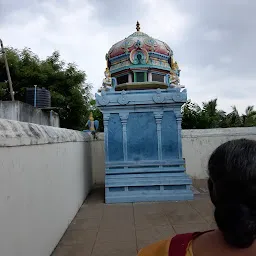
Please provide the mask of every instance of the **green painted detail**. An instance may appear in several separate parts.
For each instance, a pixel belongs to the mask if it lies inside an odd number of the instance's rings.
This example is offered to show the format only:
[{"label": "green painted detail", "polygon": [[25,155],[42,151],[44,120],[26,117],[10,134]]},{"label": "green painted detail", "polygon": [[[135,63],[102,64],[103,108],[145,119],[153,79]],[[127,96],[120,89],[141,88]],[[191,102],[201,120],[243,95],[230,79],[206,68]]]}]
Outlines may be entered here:
[{"label": "green painted detail", "polygon": [[134,72],[134,82],[146,82],[147,80],[147,72]]}]

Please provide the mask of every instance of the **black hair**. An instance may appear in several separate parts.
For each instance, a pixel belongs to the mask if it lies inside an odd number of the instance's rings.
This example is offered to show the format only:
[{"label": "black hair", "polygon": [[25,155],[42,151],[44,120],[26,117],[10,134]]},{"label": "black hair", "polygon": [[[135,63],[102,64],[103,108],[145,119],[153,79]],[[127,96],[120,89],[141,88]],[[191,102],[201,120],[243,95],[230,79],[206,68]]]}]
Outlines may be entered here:
[{"label": "black hair", "polygon": [[209,160],[208,165],[209,177],[208,184],[211,200],[215,207],[214,217],[218,227],[222,233],[225,240],[230,246],[238,248],[246,248],[250,247],[256,238],[256,141],[244,139],[235,140],[229,141],[219,146],[212,154]]}]

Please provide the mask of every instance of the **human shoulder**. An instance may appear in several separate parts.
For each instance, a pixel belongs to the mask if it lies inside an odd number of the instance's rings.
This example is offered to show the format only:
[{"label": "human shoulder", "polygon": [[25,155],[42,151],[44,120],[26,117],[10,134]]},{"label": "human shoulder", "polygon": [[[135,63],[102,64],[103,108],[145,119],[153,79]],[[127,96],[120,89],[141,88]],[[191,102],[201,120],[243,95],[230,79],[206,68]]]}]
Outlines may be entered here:
[{"label": "human shoulder", "polygon": [[168,256],[171,239],[167,239],[169,240],[162,240],[145,247],[139,251],[138,256]]}]

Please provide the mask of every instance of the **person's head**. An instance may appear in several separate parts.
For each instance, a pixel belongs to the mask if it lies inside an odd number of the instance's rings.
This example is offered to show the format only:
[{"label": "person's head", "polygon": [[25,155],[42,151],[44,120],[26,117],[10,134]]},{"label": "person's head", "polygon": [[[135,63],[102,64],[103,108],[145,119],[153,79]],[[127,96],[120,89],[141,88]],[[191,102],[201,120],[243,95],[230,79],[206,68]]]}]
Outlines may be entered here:
[{"label": "person's head", "polygon": [[226,242],[233,247],[242,248],[246,248],[250,247],[256,238],[256,140],[239,139],[237,140],[229,141],[219,146],[212,154],[209,160],[208,165],[209,177],[208,184],[211,200],[215,207],[214,216],[218,227],[222,233]]}]

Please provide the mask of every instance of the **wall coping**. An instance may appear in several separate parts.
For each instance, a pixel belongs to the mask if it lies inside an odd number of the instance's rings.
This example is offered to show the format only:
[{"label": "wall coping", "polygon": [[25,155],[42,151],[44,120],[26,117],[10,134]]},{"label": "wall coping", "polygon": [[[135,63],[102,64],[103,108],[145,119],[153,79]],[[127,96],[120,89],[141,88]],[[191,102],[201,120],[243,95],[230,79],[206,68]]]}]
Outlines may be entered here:
[{"label": "wall coping", "polygon": [[[182,138],[204,137],[212,137],[227,136],[231,134],[233,135],[231,136],[242,136],[255,135],[256,137],[256,127],[236,127],[232,128],[224,128],[204,129],[190,129],[182,130]],[[100,141],[104,140],[104,133],[102,132],[97,134],[98,138],[99,142]]]},{"label": "wall coping", "polygon": [[4,119],[0,119],[0,147],[7,147],[22,146],[31,145],[50,144],[57,143],[74,142],[78,142],[91,141],[91,137],[88,133],[78,131],[60,128],[49,126],[37,125],[37,124],[21,122],[17,121]]},{"label": "wall coping", "polygon": [[255,135],[256,137],[256,127],[235,127],[233,128],[224,128],[204,129],[196,129],[186,130],[182,130],[182,138],[201,137],[215,137],[232,135],[233,136],[242,136]]}]

